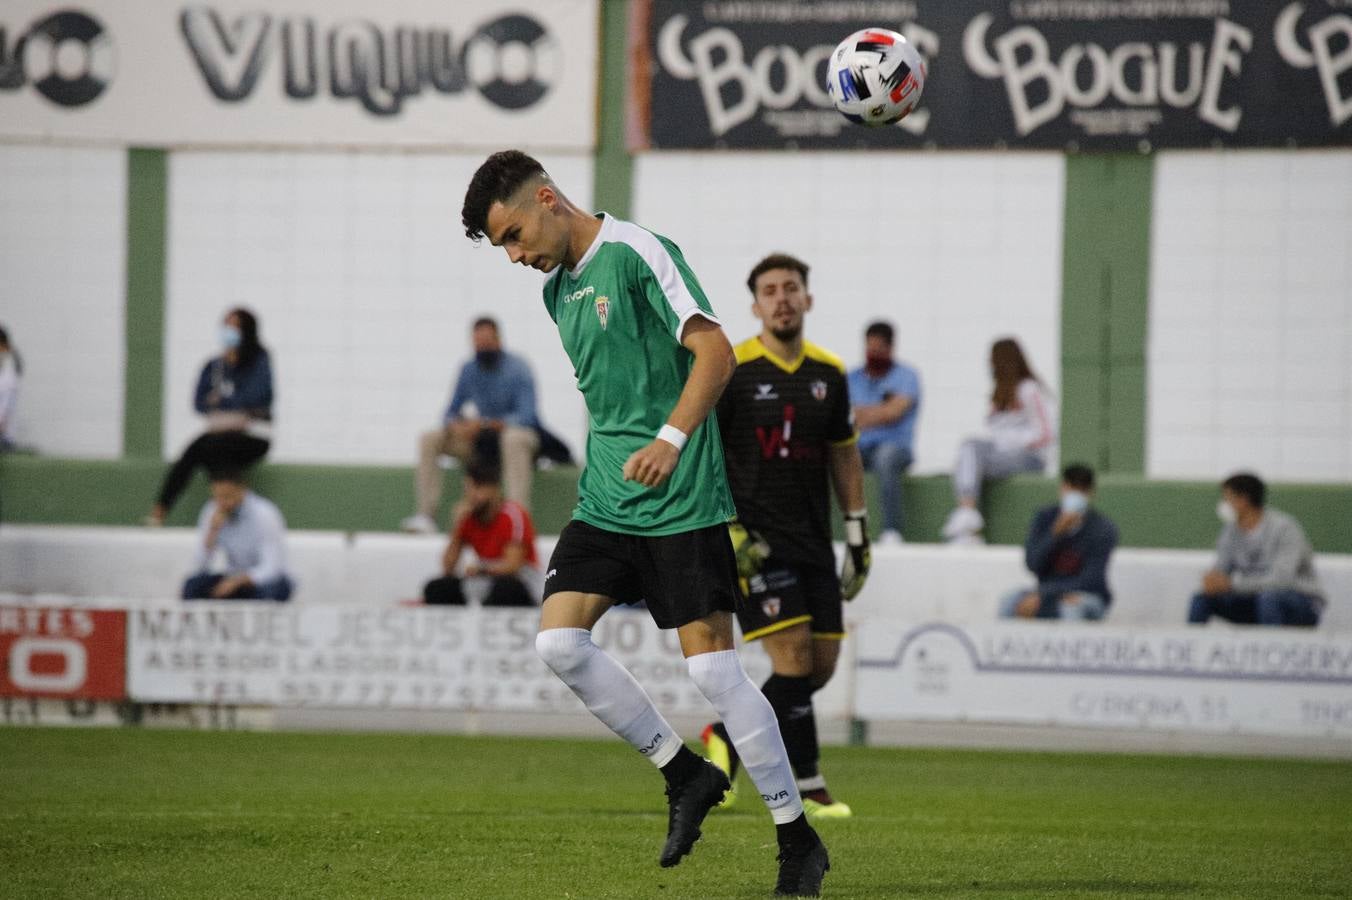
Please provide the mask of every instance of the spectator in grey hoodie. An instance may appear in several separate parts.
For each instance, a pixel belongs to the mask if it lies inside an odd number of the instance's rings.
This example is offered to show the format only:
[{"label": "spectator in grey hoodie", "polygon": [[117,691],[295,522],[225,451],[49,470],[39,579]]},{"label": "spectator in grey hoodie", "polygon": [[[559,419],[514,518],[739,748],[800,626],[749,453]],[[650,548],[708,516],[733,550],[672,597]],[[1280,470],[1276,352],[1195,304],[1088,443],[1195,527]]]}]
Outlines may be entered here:
[{"label": "spectator in grey hoodie", "polygon": [[1298,521],[1283,512],[1265,507],[1266,485],[1255,475],[1242,472],[1224,480],[1217,512],[1224,525],[1218,540],[1216,565],[1203,578],[1201,592],[1192,598],[1188,619],[1189,623],[1204,623],[1213,615],[1238,623],[1313,627],[1317,625],[1326,601],[1314,570],[1312,547]]},{"label": "spectator in grey hoodie", "polygon": [[1106,516],[1092,508],[1095,480],[1093,469],[1081,464],[1071,464],[1063,471],[1059,503],[1042,508],[1035,513],[1025,544],[1025,558],[1028,569],[1039,579],[1036,588],[1015,591],[1004,598],[1000,608],[1000,616],[1068,620],[1097,620],[1103,618],[1112,598],[1106,579],[1108,563],[1118,540],[1118,527]]}]

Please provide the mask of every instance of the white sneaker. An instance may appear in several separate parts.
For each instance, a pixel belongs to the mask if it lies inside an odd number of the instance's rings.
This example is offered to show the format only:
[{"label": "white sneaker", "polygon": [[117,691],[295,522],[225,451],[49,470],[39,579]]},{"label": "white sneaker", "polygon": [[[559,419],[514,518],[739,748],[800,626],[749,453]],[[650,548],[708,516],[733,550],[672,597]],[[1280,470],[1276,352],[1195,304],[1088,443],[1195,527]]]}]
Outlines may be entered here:
[{"label": "white sneaker", "polygon": [[894,529],[886,529],[880,533],[875,544],[882,546],[894,546],[906,543],[901,533]]},{"label": "white sneaker", "polygon": [[981,543],[981,539],[974,541],[970,539],[978,536],[984,527],[984,518],[979,511],[972,507],[959,506],[951,512],[942,529],[942,535],[953,543]]},{"label": "white sneaker", "polygon": [[434,534],[438,532],[437,525],[432,518],[424,514],[417,514],[403,519],[400,525],[401,531],[414,534]]}]

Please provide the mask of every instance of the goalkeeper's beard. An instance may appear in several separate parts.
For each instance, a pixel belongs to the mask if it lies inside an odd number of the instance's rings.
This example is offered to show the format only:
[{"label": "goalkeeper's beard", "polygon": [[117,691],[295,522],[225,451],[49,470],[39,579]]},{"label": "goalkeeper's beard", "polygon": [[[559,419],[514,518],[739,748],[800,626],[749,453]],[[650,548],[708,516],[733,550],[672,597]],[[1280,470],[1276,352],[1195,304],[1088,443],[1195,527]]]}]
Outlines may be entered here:
[{"label": "goalkeeper's beard", "polygon": [[770,332],[776,339],[782,342],[789,343],[796,340],[802,333],[803,327],[801,323],[790,327],[779,329],[772,328]]}]

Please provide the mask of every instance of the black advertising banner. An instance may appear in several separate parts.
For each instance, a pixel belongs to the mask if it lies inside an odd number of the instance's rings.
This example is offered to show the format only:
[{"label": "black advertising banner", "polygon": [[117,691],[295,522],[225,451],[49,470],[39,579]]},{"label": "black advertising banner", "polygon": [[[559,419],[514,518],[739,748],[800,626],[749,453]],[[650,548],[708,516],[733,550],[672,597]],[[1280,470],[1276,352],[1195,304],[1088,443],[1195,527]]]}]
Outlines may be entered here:
[{"label": "black advertising banner", "polygon": [[[631,141],[635,147],[680,148],[1020,147],[1083,150],[1141,150],[1190,147],[1292,147],[1352,145],[1352,0],[874,0],[650,0],[642,5],[634,28]],[[906,35],[928,60],[928,78],[920,107],[896,126],[872,129],[850,124],[833,110],[824,86],[828,57],[840,39],[865,26],[890,28]]]}]

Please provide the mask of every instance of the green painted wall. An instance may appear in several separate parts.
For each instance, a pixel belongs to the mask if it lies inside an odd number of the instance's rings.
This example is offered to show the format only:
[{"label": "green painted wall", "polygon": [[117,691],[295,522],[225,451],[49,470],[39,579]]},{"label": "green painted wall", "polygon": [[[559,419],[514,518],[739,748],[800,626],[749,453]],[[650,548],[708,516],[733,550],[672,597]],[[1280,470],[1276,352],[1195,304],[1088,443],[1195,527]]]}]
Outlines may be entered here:
[{"label": "green painted wall", "polygon": [[[134,525],[145,513],[163,474],[163,464],[149,460],[77,461],[5,455],[0,458],[4,521],[19,523]],[[349,531],[392,531],[413,508],[413,471],[409,468],[393,467],[266,464],[258,468],[253,484],[280,505],[291,528]],[[1132,475],[1106,475],[1099,480],[1098,505],[1118,523],[1124,546],[1175,548],[1210,548],[1220,528],[1214,512],[1219,486],[1208,482],[1148,481]],[[1346,510],[1352,507],[1352,485],[1281,485],[1272,485],[1271,504],[1298,516],[1318,551],[1352,553],[1352,530],[1345,528]],[[1018,477],[989,486],[986,497],[987,533],[992,543],[1021,544],[1032,512],[1057,496],[1054,478]],[[953,500],[947,476],[920,476],[906,479],[907,540],[934,543]],[[540,534],[557,534],[568,521],[577,496],[575,467],[537,472],[532,508]],[[205,479],[198,475],[169,519],[169,525],[191,526],[206,497]],[[442,519],[459,495],[459,477],[447,475]],[[870,477],[867,486],[872,521],[879,521],[876,485]]]},{"label": "green painted wall", "polygon": [[1153,156],[1132,154],[1067,155],[1066,162],[1062,272],[1062,409],[1061,460],[1089,462],[1101,473],[1143,473],[1145,468],[1146,376],[1150,234],[1153,181]]},{"label": "green painted wall", "polygon": [[123,435],[123,453],[126,457],[160,459],[162,451],[162,407],[164,387],[163,363],[167,232],[167,151],[135,148],[128,151],[126,263],[125,337],[126,356]]},{"label": "green painted wall", "polygon": [[594,210],[603,210],[622,218],[631,216],[633,165],[625,140],[625,106],[628,81],[627,62],[627,32],[630,3],[626,0],[603,0],[601,11],[601,45],[602,57],[598,88],[598,124],[597,149],[594,164]]}]

